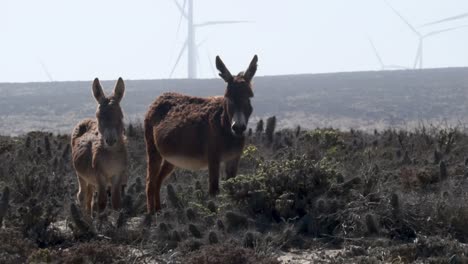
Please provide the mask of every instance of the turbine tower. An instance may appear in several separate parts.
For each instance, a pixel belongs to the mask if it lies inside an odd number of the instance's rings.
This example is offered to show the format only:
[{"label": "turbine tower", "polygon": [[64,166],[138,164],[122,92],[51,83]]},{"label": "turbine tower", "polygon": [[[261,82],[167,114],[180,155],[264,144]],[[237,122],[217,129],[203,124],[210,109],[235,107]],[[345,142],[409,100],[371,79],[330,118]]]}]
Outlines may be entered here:
[{"label": "turbine tower", "polygon": [[440,34],[458,29],[467,27],[466,25],[462,26],[448,28],[440,30],[433,31],[423,34],[419,31],[405,18],[385,0],[386,3],[392,10],[407,26],[418,38],[419,40],[418,47],[415,59],[413,66],[414,69],[422,69],[423,67],[423,47],[424,41],[426,38],[435,36]]},{"label": "turbine tower", "polygon": [[[185,18],[187,21],[187,37],[185,41],[183,46],[180,51],[169,77],[173,77],[172,76],[186,48],[187,50],[187,56],[188,78],[191,79],[197,78],[197,60],[198,56],[197,51],[197,47],[202,43],[196,44],[196,30],[199,28],[209,26],[224,24],[248,23],[248,21],[209,21],[201,23],[194,23],[193,7],[193,0],[184,0],[182,5],[177,1],[179,0],[174,0],[175,3],[180,12],[181,16],[179,19]],[[180,24],[180,20],[177,32],[179,31]]]}]

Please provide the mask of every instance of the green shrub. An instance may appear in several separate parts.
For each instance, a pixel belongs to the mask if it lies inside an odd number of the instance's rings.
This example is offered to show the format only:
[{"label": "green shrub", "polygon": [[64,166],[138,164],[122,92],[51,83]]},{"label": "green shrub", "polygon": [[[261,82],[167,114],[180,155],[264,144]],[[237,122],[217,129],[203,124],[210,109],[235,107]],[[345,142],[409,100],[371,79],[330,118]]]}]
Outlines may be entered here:
[{"label": "green shrub", "polygon": [[337,165],[330,161],[321,161],[317,162],[309,159],[305,156],[295,156],[290,159],[283,159],[270,161],[260,164],[258,169],[252,174],[241,175],[223,182],[223,186],[229,198],[236,202],[245,206],[252,212],[257,213],[263,212],[267,213],[277,212],[283,217],[293,217],[295,213],[304,214],[306,209],[311,206],[313,199],[326,191],[332,182],[336,181],[337,173]]}]

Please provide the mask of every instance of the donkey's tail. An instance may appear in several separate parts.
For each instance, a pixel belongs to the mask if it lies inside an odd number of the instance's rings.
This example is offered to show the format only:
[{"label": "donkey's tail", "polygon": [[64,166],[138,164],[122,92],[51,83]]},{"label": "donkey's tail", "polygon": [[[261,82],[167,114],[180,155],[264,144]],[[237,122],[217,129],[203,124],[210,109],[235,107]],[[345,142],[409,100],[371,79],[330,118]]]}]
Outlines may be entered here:
[{"label": "donkey's tail", "polygon": [[151,119],[146,118],[144,121],[144,133],[146,145],[147,154],[147,158],[151,158],[154,154],[159,155],[159,151],[157,149],[154,137],[154,133],[153,131],[154,125]]}]

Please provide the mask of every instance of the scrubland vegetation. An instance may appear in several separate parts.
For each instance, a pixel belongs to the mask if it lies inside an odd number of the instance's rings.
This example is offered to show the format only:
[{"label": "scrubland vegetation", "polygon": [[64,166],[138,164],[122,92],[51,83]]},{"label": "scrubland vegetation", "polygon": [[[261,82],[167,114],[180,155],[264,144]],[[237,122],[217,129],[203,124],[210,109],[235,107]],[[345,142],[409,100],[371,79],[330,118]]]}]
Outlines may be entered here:
[{"label": "scrubland vegetation", "polygon": [[342,131],[329,128],[310,130],[298,128],[276,130],[276,119],[270,118],[250,130],[237,177],[221,181],[221,194],[213,199],[208,194],[207,172],[191,172],[178,169],[164,184],[162,211],[154,216],[146,215],[145,178],[146,171],[145,148],[141,126],[135,123],[126,129],[129,152],[129,181],[121,212],[109,210],[91,220],[82,215],[76,203],[77,181],[70,160],[69,136],[38,132],[32,132],[16,137],[0,137],[0,263],[223,263],[279,263],[289,254],[297,254],[296,262],[300,264],[301,252],[308,252],[308,259],[320,263],[467,263],[468,242],[468,135],[458,128],[420,127],[411,131],[387,129],[370,133],[356,130]]}]

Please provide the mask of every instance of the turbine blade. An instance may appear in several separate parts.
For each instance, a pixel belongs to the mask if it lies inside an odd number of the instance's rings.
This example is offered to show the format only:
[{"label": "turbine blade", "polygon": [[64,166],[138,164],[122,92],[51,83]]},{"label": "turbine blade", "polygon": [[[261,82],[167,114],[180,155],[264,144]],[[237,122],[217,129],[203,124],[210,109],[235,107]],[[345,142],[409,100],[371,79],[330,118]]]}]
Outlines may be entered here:
[{"label": "turbine blade", "polygon": [[403,17],[397,10],[393,8],[387,0],[384,0],[385,2],[396,15],[412,30],[416,35],[421,36],[421,34],[417,31],[415,27],[410,24],[408,20]]},{"label": "turbine blade", "polygon": [[227,24],[231,24],[248,23],[254,23],[250,21],[237,21],[231,20],[233,21],[210,21],[197,24],[194,24],[194,26],[199,27],[209,26],[212,25]]},{"label": "turbine blade", "polygon": [[450,21],[456,20],[468,17],[468,13],[464,13],[459,15],[454,16],[439,20],[432,22],[427,23],[421,26],[423,27],[437,24]]},{"label": "turbine blade", "polygon": [[[179,19],[177,28],[175,36],[174,45],[172,46],[171,53],[171,62],[174,58],[174,55],[176,50],[176,46],[175,43],[177,43],[178,37],[180,30],[182,20],[183,16],[183,15],[181,12]],[[188,0],[184,0],[182,8],[185,10],[186,2]]]},{"label": "turbine blade", "polygon": [[197,47],[198,48],[204,44],[208,39],[208,37],[205,38],[196,45]]},{"label": "turbine blade", "polygon": [[171,78],[181,58],[184,52],[187,47],[187,39],[184,43],[183,47],[181,49],[179,54],[173,67],[169,76],[169,78]]},{"label": "turbine blade", "polygon": [[44,63],[41,59],[39,59],[39,63],[40,63],[42,68],[44,72],[47,76],[50,82],[53,82],[54,81],[51,74],[50,73],[48,69]]},{"label": "turbine blade", "polygon": [[[177,37],[180,30],[182,19],[183,16],[184,18],[184,13],[181,13],[180,17],[179,18],[177,29],[176,34]],[[185,10],[186,2],[186,0],[184,0],[182,8],[182,10]]]},{"label": "turbine blade", "polygon": [[188,19],[188,15],[185,12],[185,3],[184,1],[184,6],[183,8],[177,0],[174,0],[174,2],[181,13],[186,19]]},{"label": "turbine blade", "polygon": [[369,41],[371,46],[372,46],[374,53],[374,54],[378,60],[378,62],[379,62],[382,69],[384,68],[384,64],[382,59],[378,52],[378,51],[371,38],[368,38]]},{"label": "turbine blade", "polygon": [[442,33],[451,31],[459,29],[468,27],[468,25],[464,25],[462,26],[454,27],[440,30],[434,31],[428,33],[423,36],[424,38],[440,34]]}]

